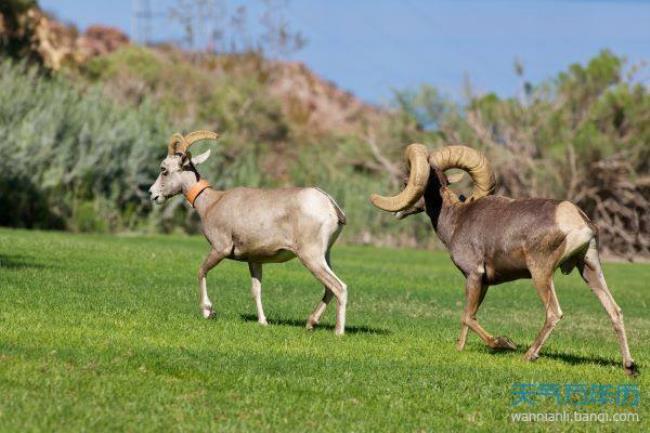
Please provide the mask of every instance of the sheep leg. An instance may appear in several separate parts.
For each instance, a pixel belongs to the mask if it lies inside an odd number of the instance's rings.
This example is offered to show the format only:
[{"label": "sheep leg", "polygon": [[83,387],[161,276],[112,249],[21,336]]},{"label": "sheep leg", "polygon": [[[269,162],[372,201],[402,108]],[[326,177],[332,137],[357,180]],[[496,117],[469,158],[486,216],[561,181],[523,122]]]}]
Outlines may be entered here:
[{"label": "sheep leg", "polygon": [[623,315],[621,310],[615,301],[608,287],[603,274],[595,242],[591,244],[582,260],[578,261],[578,267],[584,280],[598,298],[609,316],[618,339],[623,360],[624,368],[626,373],[633,376],[638,374],[638,371],[629,349],[623,321]]},{"label": "sheep leg", "polygon": [[[325,286],[325,291],[322,299],[316,307],[312,314],[308,317],[306,328],[311,331],[319,322],[327,306],[335,294]],[[330,258],[330,251],[328,250],[325,257],[327,265],[332,269]]]},{"label": "sheep leg", "polygon": [[469,326],[464,324],[464,319],[463,321],[461,317],[461,331],[458,339],[457,340],[456,347],[458,351],[463,351],[467,340],[469,328]]},{"label": "sheep leg", "polygon": [[476,333],[487,345],[493,349],[505,349],[512,350],[516,349],[516,345],[507,337],[494,337],[483,328],[481,327],[476,318],[476,314],[481,303],[485,296],[487,288],[482,281],[482,274],[471,274],[467,277],[466,286],[466,303],[462,319],[462,324],[461,333],[457,343],[457,349],[462,351],[465,345],[468,331],[469,328]]},{"label": "sheep leg", "polygon": [[[464,349],[466,342],[468,336],[469,326],[465,324],[463,318],[465,316],[461,317],[461,331],[459,337],[457,341],[457,350],[461,351]],[[478,299],[477,312],[484,299],[487,292],[488,286],[484,284],[481,284],[480,294]],[[467,300],[468,295],[467,284],[465,294]]]},{"label": "sheep leg", "polygon": [[267,325],[268,323],[265,315],[263,309],[261,297],[262,281],[262,264],[249,262],[249,270],[251,277],[251,294],[256,305],[257,312],[258,318],[258,323],[262,325]]},{"label": "sheep leg", "polygon": [[556,293],[551,272],[551,274],[540,276],[533,275],[533,282],[544,305],[546,313],[545,322],[534,342],[524,356],[524,360],[533,361],[539,358],[539,352],[554,328],[563,316]]},{"label": "sheep leg", "polygon": [[[337,299],[337,307],[335,333],[337,335],[344,335],[346,313],[347,297],[347,286],[334,273],[328,265],[327,262],[323,256],[320,257],[312,255],[304,255],[299,257],[302,262],[323,285],[332,292]],[[309,328],[309,320],[307,325]],[[326,293],[323,300],[327,295]],[[319,309],[320,305],[316,308]]]},{"label": "sheep leg", "polygon": [[316,307],[313,312],[308,318],[306,328],[309,330],[313,329],[319,322],[321,317],[330,301],[334,297],[334,293],[325,286],[325,291],[322,299]]},{"label": "sheep leg", "polygon": [[207,289],[207,281],[206,277],[208,272],[222,260],[224,256],[213,249],[212,249],[206,257],[200,267],[198,272],[199,286],[199,307],[204,318],[208,318],[213,317],[214,313],[212,308],[212,304],[208,296]]}]

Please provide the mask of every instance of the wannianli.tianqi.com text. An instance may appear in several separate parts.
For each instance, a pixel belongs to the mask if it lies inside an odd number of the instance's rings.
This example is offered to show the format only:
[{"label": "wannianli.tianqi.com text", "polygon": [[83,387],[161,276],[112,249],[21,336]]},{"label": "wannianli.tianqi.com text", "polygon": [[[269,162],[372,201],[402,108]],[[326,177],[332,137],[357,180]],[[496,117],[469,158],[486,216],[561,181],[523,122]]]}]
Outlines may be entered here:
[{"label": "wannianli.tianqi.com text", "polygon": [[[639,422],[639,415],[636,410],[640,403],[640,389],[638,384],[601,384],[597,383],[589,384],[581,384],[569,383],[565,384],[553,383],[514,383],[512,387],[512,406],[526,407],[530,408],[544,401],[550,404],[579,406],[573,410],[562,410],[546,412],[521,411],[509,413],[509,417],[512,422],[597,422],[603,423],[612,422]],[[591,406],[593,410],[587,411],[585,406]],[[610,407],[610,411],[602,410],[606,407]],[[626,407],[630,409],[627,411],[621,411]],[[577,410],[580,406],[584,410]],[[597,406],[601,410],[594,410]],[[616,406],[618,411],[612,410]]]},{"label": "wannianli.tianqi.com text", "polygon": [[602,423],[613,422],[640,422],[639,414],[635,412],[622,412],[616,413],[596,412],[564,411],[562,412],[514,412],[509,415],[511,422],[598,422]]}]

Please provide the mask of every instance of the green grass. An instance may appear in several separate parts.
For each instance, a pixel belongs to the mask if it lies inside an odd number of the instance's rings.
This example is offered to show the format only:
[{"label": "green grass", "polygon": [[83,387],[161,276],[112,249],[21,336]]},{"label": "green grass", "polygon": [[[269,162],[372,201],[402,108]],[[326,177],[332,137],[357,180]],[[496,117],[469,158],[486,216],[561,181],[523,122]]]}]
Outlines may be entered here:
[{"label": "green grass", "polygon": [[[263,288],[264,308],[272,324],[264,329],[250,318],[256,310],[250,297],[247,265],[233,262],[222,263],[208,275],[209,290],[218,317],[204,321],[198,312],[196,269],[209,247],[201,237],[128,237],[0,230],[0,431],[154,431],[359,432],[398,431],[571,431],[613,430],[650,431],[648,400],[650,340],[650,265],[606,264],[605,273],[624,314],[632,351],[643,372],[637,380],[624,377],[615,336],[602,307],[577,275],[555,277],[564,316],[536,363],[525,363],[521,357],[543,323],[543,308],[528,280],[491,288],[479,315],[483,327],[497,335],[507,335],[520,345],[517,352],[493,354],[472,333],[464,353],[454,350],[463,298],[463,280],[445,253],[360,247],[335,247],[332,257],[338,275],[349,284],[348,335],[338,339],[333,333],[334,309],[331,305],[319,330],[306,332],[303,323],[321,296],[321,287],[297,261],[265,266]],[[543,398],[535,409],[512,408],[511,385],[515,383],[640,384],[639,422],[516,424],[507,419],[513,411],[555,412],[576,406],[554,404]],[[611,413],[634,410],[609,404],[580,410]]]}]

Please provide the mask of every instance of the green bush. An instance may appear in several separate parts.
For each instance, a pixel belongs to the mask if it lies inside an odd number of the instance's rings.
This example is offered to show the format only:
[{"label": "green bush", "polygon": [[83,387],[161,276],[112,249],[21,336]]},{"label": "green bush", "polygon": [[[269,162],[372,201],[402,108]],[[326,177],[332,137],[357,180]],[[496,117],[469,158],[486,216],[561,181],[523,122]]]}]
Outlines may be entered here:
[{"label": "green bush", "polygon": [[[145,216],[151,211],[146,190],[157,174],[156,163],[165,153],[164,144],[169,133],[167,122],[146,102],[136,108],[124,108],[105,98],[96,86],[82,91],[60,78],[40,76],[37,68],[5,61],[0,64],[0,129],[3,166],[9,167],[10,176],[3,170],[1,187],[29,191],[29,199],[19,200],[7,194],[0,195],[0,207],[11,209],[17,215],[23,215],[20,225],[53,228],[65,227],[72,230],[111,230],[136,228],[141,222],[132,216]],[[29,211],[30,206],[47,209],[47,213]],[[89,207],[96,213],[95,222],[89,221]],[[2,222],[13,225],[11,221]]]}]

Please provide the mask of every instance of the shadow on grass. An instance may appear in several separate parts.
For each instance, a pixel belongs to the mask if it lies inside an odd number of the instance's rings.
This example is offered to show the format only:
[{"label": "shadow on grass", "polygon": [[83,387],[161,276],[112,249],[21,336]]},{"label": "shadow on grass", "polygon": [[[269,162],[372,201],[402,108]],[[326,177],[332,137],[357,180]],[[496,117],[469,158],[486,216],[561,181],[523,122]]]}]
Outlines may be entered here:
[{"label": "shadow on grass", "polygon": [[[364,334],[387,335],[391,333],[389,330],[378,328],[374,328],[363,326],[346,326],[345,332],[349,334]],[[278,325],[305,328],[306,320],[286,319],[275,319],[267,318],[269,325]],[[240,316],[242,320],[249,322],[257,322],[257,316],[250,314],[241,314]],[[327,324],[319,324],[313,330],[334,330],[335,326]]]},{"label": "shadow on grass", "polygon": [[[555,352],[545,352],[543,349],[540,353],[540,360],[545,358],[548,359],[558,360],[571,365],[583,365],[612,366],[618,367],[621,366],[621,362],[614,359],[606,358],[598,356],[585,356],[567,353]],[[483,344],[479,350],[492,355],[499,356],[515,355],[522,356],[526,353],[528,346],[524,345],[518,345],[516,350],[497,350],[491,349],[484,345]]]},{"label": "shadow on grass", "polygon": [[605,358],[597,356],[585,356],[563,353],[546,353],[542,352],[540,356],[552,359],[559,360],[567,363],[573,365],[578,365],[591,364],[603,366],[611,366],[620,367],[623,363],[620,361],[616,361],[612,359]]},{"label": "shadow on grass", "polygon": [[5,269],[21,269],[30,268],[37,269],[46,268],[47,266],[41,263],[35,262],[33,257],[26,256],[22,255],[10,255],[0,254],[0,270]]}]

